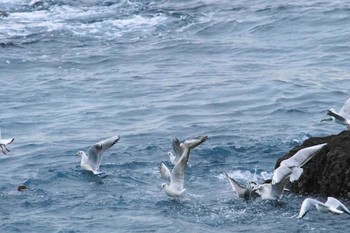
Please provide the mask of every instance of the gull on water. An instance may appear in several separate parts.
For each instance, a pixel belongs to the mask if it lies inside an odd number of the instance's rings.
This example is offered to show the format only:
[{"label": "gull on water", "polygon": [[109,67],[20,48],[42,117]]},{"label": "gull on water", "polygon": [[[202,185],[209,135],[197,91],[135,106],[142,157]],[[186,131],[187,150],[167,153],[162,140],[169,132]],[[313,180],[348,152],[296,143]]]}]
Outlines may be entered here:
[{"label": "gull on water", "polygon": [[349,131],[350,129],[350,98],[348,98],[339,112],[337,112],[333,109],[331,109],[327,110],[327,115],[331,116],[333,118],[329,119],[324,119],[321,121],[328,121],[332,120],[339,124],[345,125]]},{"label": "gull on water", "polygon": [[100,164],[102,159],[102,156],[104,152],[115,144],[117,143],[120,138],[119,134],[118,136],[114,136],[99,142],[90,147],[88,151],[88,155],[83,151],[81,151],[77,152],[76,156],[80,156],[81,157],[81,161],[80,166],[85,170],[93,172],[95,174],[100,174],[99,169]]},{"label": "gull on water", "polygon": [[303,218],[314,206],[320,212],[321,212],[325,213],[330,212],[334,214],[340,214],[345,212],[346,213],[350,215],[350,212],[348,208],[338,200],[337,199],[332,197],[328,197],[326,202],[324,203],[312,198],[306,198],[303,202],[301,206],[298,218]]},{"label": "gull on water", "polygon": [[171,197],[178,198],[180,198],[186,189],[184,189],[184,171],[188,161],[190,152],[190,148],[185,148],[185,149],[179,160],[177,162],[171,171],[162,163],[160,169],[160,174],[166,179],[171,182],[169,184],[165,183],[161,184],[161,190],[164,190],[167,195]]},{"label": "gull on water", "polygon": [[182,155],[185,149],[187,148],[192,149],[196,147],[207,140],[209,138],[206,136],[199,136],[198,138],[186,140],[182,143],[175,137],[172,142],[172,146],[174,151],[174,155],[172,152],[167,152],[166,156],[169,157],[170,161],[173,165],[175,165]]},{"label": "gull on water", "polygon": [[224,173],[225,175],[228,179],[231,186],[233,190],[238,196],[239,197],[246,199],[244,200],[248,200],[250,199],[258,196],[258,194],[253,190],[256,190],[258,186],[258,184],[252,181],[250,182],[246,185],[241,184],[233,178],[231,177],[226,173]]},{"label": "gull on water", "polygon": [[289,182],[293,182],[299,179],[303,171],[302,166],[306,163],[320,151],[327,143],[317,145],[301,149],[296,154],[289,158],[282,161],[277,169],[275,169],[273,174],[272,179],[265,183],[258,186],[255,191],[260,195],[262,199],[271,200],[278,200],[281,196],[285,186]]},{"label": "gull on water", "polygon": [[3,154],[5,154],[5,155],[9,152],[11,151],[6,147],[7,145],[12,143],[14,140],[14,138],[4,139],[2,138],[1,133],[1,128],[0,131],[0,146],[2,150]]}]

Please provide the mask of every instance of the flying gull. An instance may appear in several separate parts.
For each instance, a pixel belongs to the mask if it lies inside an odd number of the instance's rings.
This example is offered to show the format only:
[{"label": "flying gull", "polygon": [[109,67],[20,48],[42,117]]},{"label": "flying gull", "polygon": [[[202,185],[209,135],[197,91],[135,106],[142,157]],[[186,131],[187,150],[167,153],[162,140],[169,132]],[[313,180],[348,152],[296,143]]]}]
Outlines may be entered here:
[{"label": "flying gull", "polygon": [[0,146],[2,150],[3,154],[5,154],[5,155],[9,152],[11,151],[6,147],[6,145],[11,144],[14,140],[14,138],[7,139],[3,139],[1,135],[1,128],[0,130]]},{"label": "flying gull", "polygon": [[165,183],[161,184],[161,190],[164,190],[167,195],[176,199],[181,197],[183,193],[186,189],[184,189],[184,172],[187,162],[189,158],[190,148],[185,148],[185,149],[179,160],[177,162],[171,171],[162,163],[161,167],[160,168],[160,172],[162,176],[170,181],[170,183],[169,184]]},{"label": "flying gull", "polygon": [[172,152],[167,152],[166,156],[169,157],[170,161],[173,165],[175,165],[182,155],[185,149],[187,148],[192,149],[196,147],[207,140],[208,137],[206,136],[201,136],[199,137],[194,139],[190,139],[186,140],[182,143],[175,137],[172,142],[172,146],[174,151],[174,155]]},{"label": "flying gull", "polygon": [[317,145],[301,149],[296,154],[289,158],[281,162],[279,168],[275,169],[271,180],[263,184],[258,186],[258,187],[255,191],[260,195],[262,199],[271,200],[278,200],[281,196],[285,186],[289,182],[293,182],[299,179],[303,171],[302,166],[306,163],[322,149],[327,143]]},{"label": "flying gull", "polygon": [[347,207],[340,202],[340,201],[335,198],[331,197],[328,197],[326,202],[324,203],[312,198],[306,198],[303,202],[301,206],[298,218],[303,218],[314,206],[320,212],[321,212],[325,213],[330,212],[334,214],[340,214],[345,212],[346,213],[350,215],[350,212]]},{"label": "flying gull", "polygon": [[102,159],[103,152],[105,151],[117,143],[120,138],[119,134],[118,136],[114,136],[110,138],[101,141],[97,143],[90,147],[88,151],[88,155],[83,151],[81,151],[77,152],[76,156],[80,156],[81,157],[81,161],[80,166],[85,170],[93,172],[95,174],[100,174],[99,169],[100,164]]},{"label": "flying gull", "polygon": [[350,98],[348,98],[339,112],[336,112],[336,110],[332,109],[327,110],[327,115],[331,116],[332,118],[328,119],[324,119],[321,121],[327,121],[334,120],[336,123],[341,124],[346,126],[349,131],[350,129]]}]

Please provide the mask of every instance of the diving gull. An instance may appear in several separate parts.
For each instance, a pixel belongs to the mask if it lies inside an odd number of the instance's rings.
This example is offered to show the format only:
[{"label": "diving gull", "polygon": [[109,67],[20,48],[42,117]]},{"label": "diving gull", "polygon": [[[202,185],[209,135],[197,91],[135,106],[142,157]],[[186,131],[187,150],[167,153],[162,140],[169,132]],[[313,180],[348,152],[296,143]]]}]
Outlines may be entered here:
[{"label": "diving gull", "polygon": [[198,138],[185,140],[183,143],[179,143],[181,142],[175,137],[172,142],[172,148],[173,146],[174,153],[171,152],[167,152],[166,156],[169,157],[170,161],[173,165],[175,165],[182,155],[185,149],[187,148],[192,149],[196,147],[207,140],[209,138],[206,136],[199,136]]},{"label": "diving gull", "polygon": [[14,140],[14,138],[4,139],[2,138],[1,133],[1,128],[0,131],[0,146],[2,150],[3,154],[5,154],[5,155],[9,152],[11,151],[6,147],[7,145],[12,143]]},{"label": "diving gull", "polygon": [[119,134],[118,136],[114,136],[99,142],[90,147],[88,151],[88,155],[83,151],[81,151],[77,152],[76,156],[80,156],[81,157],[81,161],[80,166],[85,170],[93,172],[95,174],[100,174],[99,169],[100,164],[102,159],[103,152],[105,151],[117,143],[120,138]]},{"label": "diving gull", "polygon": [[336,123],[341,124],[346,126],[349,131],[350,129],[350,98],[348,98],[339,112],[336,112],[336,110],[332,109],[327,110],[327,115],[331,116],[333,118],[329,119],[325,119],[321,121],[323,121],[334,120]]},{"label": "diving gull", "polygon": [[350,215],[348,208],[343,205],[340,201],[335,198],[331,197],[328,197],[327,201],[324,203],[312,198],[306,198],[303,202],[301,206],[298,218],[303,218],[314,206],[320,212],[321,212],[325,213],[330,212],[334,214],[340,214],[345,212]]},{"label": "diving gull", "polygon": [[303,171],[302,166],[306,163],[322,149],[327,143],[317,145],[301,149],[296,154],[289,158],[281,162],[279,168],[275,169],[271,180],[263,184],[258,186],[258,187],[255,191],[260,195],[262,199],[271,200],[278,200],[281,196],[283,192],[285,185],[289,182],[293,182],[299,179]]},{"label": "diving gull", "polygon": [[257,187],[257,183],[253,182],[249,182],[247,185],[243,185],[241,184],[233,178],[231,177],[226,173],[224,173],[225,175],[228,179],[231,186],[233,190],[238,196],[239,197],[243,198],[246,200],[248,200],[252,198],[252,197],[256,197],[259,195],[254,191]]},{"label": "diving gull", "polygon": [[[165,183],[161,184],[161,190],[164,190],[167,195],[171,197],[178,198],[180,198],[186,189],[184,189],[184,172],[187,162],[189,158],[190,148],[186,148],[180,158],[175,165],[169,175],[169,169],[163,164],[161,165],[160,170],[161,175],[165,178],[166,177],[170,177],[170,184]],[[166,175],[163,174],[168,174]]]}]

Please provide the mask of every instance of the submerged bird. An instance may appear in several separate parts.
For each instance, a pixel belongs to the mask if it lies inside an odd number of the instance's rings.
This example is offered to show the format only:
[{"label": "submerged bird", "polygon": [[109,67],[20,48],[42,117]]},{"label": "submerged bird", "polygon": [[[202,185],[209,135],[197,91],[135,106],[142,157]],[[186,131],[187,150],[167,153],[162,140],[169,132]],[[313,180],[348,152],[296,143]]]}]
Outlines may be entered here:
[{"label": "submerged bird", "polygon": [[166,156],[169,157],[170,161],[173,165],[175,165],[182,155],[185,149],[187,148],[192,149],[196,147],[207,140],[209,138],[206,136],[200,136],[200,137],[193,139],[186,140],[182,143],[175,137],[172,142],[172,146],[174,151],[174,155],[172,152],[167,152]]},{"label": "submerged bird", "polygon": [[26,190],[28,190],[28,188],[24,185],[20,185],[17,187],[17,191],[22,192]]},{"label": "submerged bird", "polygon": [[333,109],[331,109],[327,110],[327,115],[331,116],[333,118],[327,119],[320,120],[322,121],[320,122],[326,121],[330,121],[332,120],[339,124],[345,125],[349,131],[350,129],[350,98],[348,98],[339,112],[337,112]]},{"label": "submerged bird", "polygon": [[340,214],[345,212],[346,213],[350,215],[350,212],[347,207],[340,202],[340,201],[335,198],[331,197],[328,197],[326,202],[324,203],[312,198],[306,198],[303,202],[301,206],[298,218],[303,218],[314,206],[320,212],[321,212],[325,213],[330,212],[334,214]]},{"label": "submerged bird", "polygon": [[283,192],[285,185],[290,182],[293,182],[299,179],[303,171],[302,166],[306,163],[322,149],[327,143],[317,145],[301,149],[296,154],[289,158],[281,162],[279,167],[276,169],[274,171],[271,181],[270,181],[258,186],[259,187],[254,190],[260,195],[262,199],[271,200],[278,200],[281,196]]},{"label": "submerged bird", "polygon": [[90,147],[88,151],[88,155],[83,151],[81,151],[77,152],[76,156],[80,156],[81,157],[81,161],[80,166],[85,170],[93,172],[95,174],[100,174],[99,169],[100,164],[102,159],[103,152],[105,151],[117,143],[120,138],[119,134],[118,136],[114,136],[110,138],[101,141],[97,143]]},{"label": "submerged bird", "polygon": [[6,147],[7,145],[12,143],[14,140],[14,138],[4,139],[2,138],[1,133],[1,128],[0,131],[0,146],[2,150],[2,151],[5,155],[9,152],[11,151]]},{"label": "submerged bird", "polygon": [[255,191],[258,185],[258,184],[254,182],[250,182],[246,185],[245,186],[241,184],[233,178],[231,177],[226,173],[224,173],[225,175],[228,179],[231,186],[233,190],[238,196],[239,197],[243,198],[246,200],[259,196]]},{"label": "submerged bird", "polygon": [[161,190],[164,190],[167,195],[176,199],[176,198],[180,198],[186,189],[184,189],[184,171],[187,164],[187,162],[189,158],[190,148],[186,148],[180,158],[175,165],[171,171],[162,163],[160,168],[160,172],[162,176],[163,177],[170,181],[170,183],[169,184],[165,183],[161,184]]}]

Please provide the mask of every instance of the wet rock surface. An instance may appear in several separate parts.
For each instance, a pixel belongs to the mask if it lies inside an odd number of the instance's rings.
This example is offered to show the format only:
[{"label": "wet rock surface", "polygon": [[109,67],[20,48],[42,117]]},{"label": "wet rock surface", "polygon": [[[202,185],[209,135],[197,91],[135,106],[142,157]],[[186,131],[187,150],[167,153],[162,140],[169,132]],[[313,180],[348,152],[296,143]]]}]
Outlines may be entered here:
[{"label": "wet rock surface", "polygon": [[323,143],[329,143],[321,149],[317,155],[316,155],[302,167],[304,171],[299,180],[291,184],[290,188],[294,193],[306,195],[309,194],[316,194],[324,196],[343,197],[350,198],[350,131],[344,131],[339,134],[323,137],[315,137],[305,140],[303,144],[294,148],[284,156],[278,159],[276,162],[275,168],[277,168],[282,160],[286,159],[294,155],[298,151],[303,148]]}]

